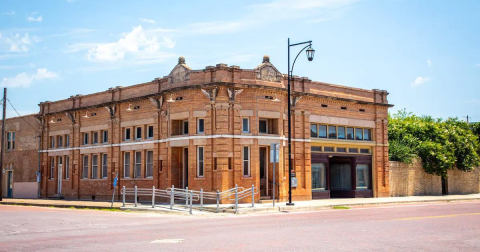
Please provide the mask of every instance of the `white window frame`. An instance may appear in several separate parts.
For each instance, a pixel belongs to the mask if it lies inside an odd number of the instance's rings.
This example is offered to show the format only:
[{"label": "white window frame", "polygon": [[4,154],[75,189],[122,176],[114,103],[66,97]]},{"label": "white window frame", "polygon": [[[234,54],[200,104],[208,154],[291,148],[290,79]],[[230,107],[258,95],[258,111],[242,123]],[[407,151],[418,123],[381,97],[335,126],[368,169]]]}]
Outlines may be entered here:
[{"label": "white window frame", "polygon": [[8,132],[7,133],[7,148],[6,148],[7,150],[11,150],[15,149],[15,133],[14,131],[10,131]]},{"label": "white window frame", "polygon": [[88,145],[89,143],[89,134],[88,132],[84,132],[83,135],[83,145]]},{"label": "white window frame", "polygon": [[[197,118],[197,134],[204,134],[205,132],[205,119],[203,118]],[[202,122],[203,129],[201,132],[200,129],[200,119]]]},{"label": "white window frame", "polygon": [[[148,125],[147,128],[147,133],[146,131],[147,137],[147,139],[153,139],[154,137],[154,126],[152,125]],[[152,134],[150,137],[150,127],[152,130]]]},{"label": "white window frame", "polygon": [[[131,135],[131,129],[129,128],[125,128],[124,131],[124,141],[130,141],[132,137]],[[129,134],[129,138],[127,138],[127,131],[128,131],[130,132]]]},{"label": "white window frame", "polygon": [[[243,117],[242,120],[242,133],[250,133],[250,118],[248,117]],[[244,125],[244,120],[247,120],[247,129],[245,132]]]},{"label": "white window frame", "polygon": [[[182,135],[188,135],[189,133],[189,121],[187,120],[183,120],[181,121],[182,125]],[[185,127],[185,123],[187,123],[187,127],[186,129]],[[187,131],[186,133],[185,128]]]},{"label": "white window frame", "polygon": [[[204,152],[204,147],[202,146],[198,146],[197,149],[197,177],[204,177],[205,168],[204,161],[205,157]],[[200,161],[200,151],[202,154],[202,158]],[[202,168],[201,173],[200,172],[200,167]]]},{"label": "white window frame", "polygon": [[[135,160],[134,165],[134,178],[141,178],[142,162],[142,151],[135,151],[134,153],[135,157],[134,155]],[[141,154],[140,155],[140,158],[137,158],[137,153]],[[140,174],[137,174],[137,170],[138,172]]]},{"label": "white window frame", "polygon": [[82,179],[88,179],[88,155],[84,155],[83,157],[82,170]]},{"label": "white window frame", "polygon": [[51,164],[50,169],[51,169],[50,174],[50,179],[54,179],[55,167],[55,157],[51,157],[50,160]]},{"label": "white window frame", "polygon": [[[242,149],[242,173],[244,177],[251,177],[251,155],[250,146],[243,146]],[[243,159],[245,158],[245,150],[247,150],[248,154],[247,160]],[[245,162],[248,162],[247,166],[247,174],[245,174]]]},{"label": "white window frame", "polygon": [[65,156],[65,173],[64,177],[66,181],[67,180],[69,179],[69,156]]},{"label": "white window frame", "polygon": [[[266,119],[262,118],[263,119],[259,119],[258,129],[259,131],[258,133],[263,134],[269,134],[268,127],[269,129],[268,125],[268,121],[270,120]],[[265,121],[265,126],[266,126],[265,130],[267,131],[264,132],[260,132],[260,124],[261,121]]]},{"label": "white window frame", "polygon": [[[135,140],[142,140],[142,134],[143,128],[142,126],[138,126],[136,127],[135,128]],[[140,129],[140,137],[138,134],[138,129]]]},{"label": "white window frame", "polygon": [[106,179],[108,175],[108,154],[106,153],[102,153],[104,154],[101,154],[102,159],[101,162],[102,169],[101,170],[101,177],[104,179]]},{"label": "white window frame", "polygon": [[[130,173],[131,157],[131,153],[129,152],[124,152],[124,161],[123,159],[124,167],[124,172],[123,174],[124,178],[130,178]],[[127,156],[128,153],[128,162],[126,162]],[[127,174],[128,172],[128,176],[126,176]]]},{"label": "white window frame", "polygon": [[108,130],[103,130],[102,133],[102,143],[108,143]]},{"label": "white window frame", "polygon": [[[91,157],[91,163],[92,161],[91,170],[91,178],[94,179],[98,179],[98,156],[97,154],[93,154]],[[95,165],[94,161],[96,157],[96,163]]]},{"label": "white window frame", "polygon": [[98,144],[99,142],[99,138],[98,134],[99,136],[98,132],[94,131],[96,132],[92,132],[92,144]]},{"label": "white window frame", "polygon": [[[145,177],[148,178],[153,178],[153,163],[154,159],[153,156],[153,151],[146,151],[146,164]],[[151,152],[151,162],[149,162],[149,155]]]}]

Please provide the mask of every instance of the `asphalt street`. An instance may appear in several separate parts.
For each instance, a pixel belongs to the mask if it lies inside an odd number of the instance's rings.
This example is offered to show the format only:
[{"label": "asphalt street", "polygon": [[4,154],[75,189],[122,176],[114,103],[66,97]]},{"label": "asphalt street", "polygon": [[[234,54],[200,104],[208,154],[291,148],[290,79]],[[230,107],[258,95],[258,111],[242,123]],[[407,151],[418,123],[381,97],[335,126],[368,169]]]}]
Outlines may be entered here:
[{"label": "asphalt street", "polygon": [[480,202],[476,202],[390,206],[287,213],[247,215],[224,215],[211,217],[166,215],[154,213],[112,212],[93,210],[84,210],[0,205],[0,251],[201,251],[480,251]]}]

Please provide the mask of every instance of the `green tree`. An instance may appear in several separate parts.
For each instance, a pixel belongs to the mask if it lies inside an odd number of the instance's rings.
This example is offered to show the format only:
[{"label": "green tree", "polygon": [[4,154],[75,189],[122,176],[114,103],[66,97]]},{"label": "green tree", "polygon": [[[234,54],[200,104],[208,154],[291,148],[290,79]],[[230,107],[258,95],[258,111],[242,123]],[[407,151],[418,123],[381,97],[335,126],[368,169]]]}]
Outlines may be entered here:
[{"label": "green tree", "polygon": [[460,121],[456,118],[442,119],[435,119],[429,116],[424,116],[420,117],[402,110],[392,116],[389,116],[389,152],[390,160],[411,163],[414,159],[419,157],[423,162],[423,168],[427,173],[441,176],[446,179],[448,169],[452,169],[456,168],[463,171],[470,171],[480,164],[480,148],[478,136],[466,122]]}]

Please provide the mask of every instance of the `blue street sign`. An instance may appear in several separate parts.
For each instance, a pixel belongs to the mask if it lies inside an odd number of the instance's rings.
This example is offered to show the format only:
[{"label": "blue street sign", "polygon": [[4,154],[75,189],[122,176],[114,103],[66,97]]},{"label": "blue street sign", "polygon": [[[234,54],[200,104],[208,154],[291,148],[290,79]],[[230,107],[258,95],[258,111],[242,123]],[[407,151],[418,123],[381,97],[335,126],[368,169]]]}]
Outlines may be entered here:
[{"label": "blue street sign", "polygon": [[114,179],[113,186],[116,187],[117,186],[117,182],[118,178],[116,176]]}]

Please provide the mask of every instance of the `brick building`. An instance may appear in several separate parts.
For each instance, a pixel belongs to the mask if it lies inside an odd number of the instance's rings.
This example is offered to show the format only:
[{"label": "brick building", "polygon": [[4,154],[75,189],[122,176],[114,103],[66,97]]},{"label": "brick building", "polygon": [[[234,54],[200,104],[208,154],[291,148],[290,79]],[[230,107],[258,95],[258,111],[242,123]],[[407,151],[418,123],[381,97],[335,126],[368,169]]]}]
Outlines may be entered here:
[{"label": "brick building", "polygon": [[[262,198],[271,198],[272,180],[272,164],[269,157],[271,143],[280,143],[280,161],[276,165],[276,183],[279,189],[277,197],[281,202],[288,198],[288,164],[284,160],[288,153],[286,141],[287,131],[286,77],[270,63],[269,57],[265,56],[262,63],[252,70],[220,64],[193,71],[182,56],[168,76],[134,86],[110,88],[106,91],[87,95],[76,95],[64,100],[39,103],[42,122],[42,175],[41,192],[43,197],[62,195],[67,198],[104,199],[112,197],[114,176],[118,176],[119,186],[167,188],[171,186],[209,191],[230,189],[236,185],[246,187],[259,187]],[[389,195],[387,119],[387,92],[382,90],[366,90],[312,81],[307,78],[295,76],[292,82],[292,161],[297,184],[293,189],[293,200],[335,197],[380,197]]]},{"label": "brick building", "polygon": [[[2,186],[2,197],[25,198],[37,198],[39,189],[37,181],[38,163],[39,159],[38,150],[39,142],[38,137],[41,131],[40,124],[35,115],[25,115],[27,116],[8,118],[5,122],[5,146]],[[0,129],[1,131],[1,122]]]}]

